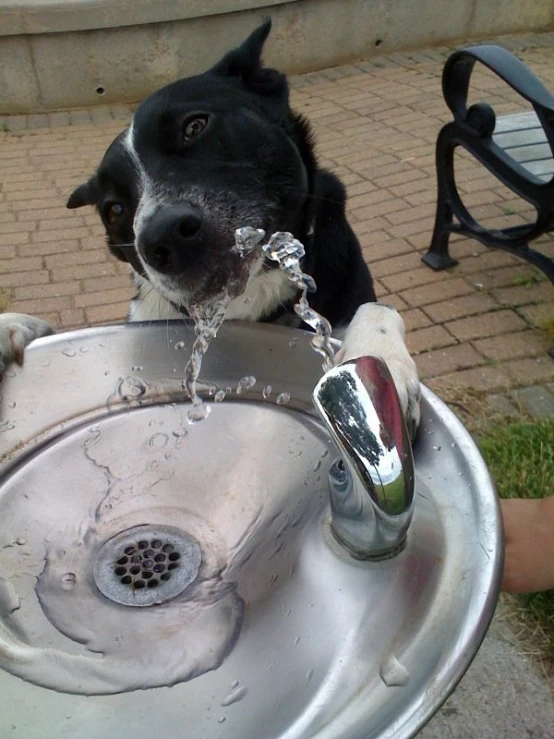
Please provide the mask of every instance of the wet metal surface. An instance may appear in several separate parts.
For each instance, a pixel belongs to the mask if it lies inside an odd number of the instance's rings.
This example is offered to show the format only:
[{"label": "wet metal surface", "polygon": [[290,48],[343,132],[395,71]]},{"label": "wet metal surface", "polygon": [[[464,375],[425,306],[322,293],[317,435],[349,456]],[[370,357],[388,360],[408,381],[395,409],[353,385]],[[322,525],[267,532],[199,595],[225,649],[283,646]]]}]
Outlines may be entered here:
[{"label": "wet metal surface", "polygon": [[[1,387],[0,489],[0,734],[29,739],[57,738],[96,739],[107,736],[129,739],[152,734],[203,739],[396,739],[413,736],[454,688],[481,642],[495,605],[501,561],[498,508],[489,476],[468,434],[435,395],[424,389],[422,424],[414,449],[416,476],[414,513],[404,550],[395,559],[363,563],[349,556],[330,532],[328,472],[338,452],[312,407],[311,394],[321,374],[320,362],[309,347],[309,335],[277,327],[225,325],[205,358],[198,390],[213,407],[205,421],[189,424],[180,382],[194,336],[192,328],[181,324],[110,327],[42,339],[29,347],[24,367],[10,370]],[[138,563],[117,563],[124,557],[139,557],[140,574],[150,572],[139,552],[159,549],[164,527],[174,527],[196,541],[201,552],[197,577],[170,600],[137,609],[116,602],[99,592],[93,570],[107,541],[135,528],[131,542],[110,552],[110,567],[132,567]],[[148,525],[149,536],[133,536]]]}]

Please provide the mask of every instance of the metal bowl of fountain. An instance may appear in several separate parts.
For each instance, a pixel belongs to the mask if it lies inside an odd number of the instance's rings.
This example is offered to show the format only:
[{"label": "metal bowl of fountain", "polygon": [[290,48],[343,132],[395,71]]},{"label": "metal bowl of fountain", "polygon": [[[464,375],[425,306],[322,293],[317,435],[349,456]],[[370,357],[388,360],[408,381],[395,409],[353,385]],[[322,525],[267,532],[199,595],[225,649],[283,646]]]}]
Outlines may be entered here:
[{"label": "metal bowl of fountain", "polygon": [[1,385],[0,466],[0,736],[43,737],[89,739],[156,735],[200,739],[355,739],[411,737],[425,724],[457,684],[479,647],[495,608],[501,564],[500,517],[493,487],[484,464],[468,433],[436,395],[423,388],[421,429],[415,442],[415,507],[405,549],[394,558],[376,562],[353,559],[329,533],[328,471],[338,452],[312,405],[312,391],[321,375],[320,361],[310,349],[308,333],[273,326],[225,324],[205,357],[199,387],[212,412],[201,422],[189,423],[181,382],[195,332],[185,323],[107,327],[44,338],[28,347],[24,367],[11,368]]}]

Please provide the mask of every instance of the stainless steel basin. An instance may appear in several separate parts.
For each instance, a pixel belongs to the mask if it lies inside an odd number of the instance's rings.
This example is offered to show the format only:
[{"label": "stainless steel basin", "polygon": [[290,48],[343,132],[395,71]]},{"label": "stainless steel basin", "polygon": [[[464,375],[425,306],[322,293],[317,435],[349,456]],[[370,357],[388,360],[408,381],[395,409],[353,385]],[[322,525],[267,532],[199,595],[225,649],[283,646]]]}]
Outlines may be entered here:
[{"label": "stainless steel basin", "polygon": [[24,367],[10,370],[0,387],[0,736],[35,738],[165,737],[199,739],[356,739],[413,737],[452,691],[479,647],[495,607],[502,556],[499,512],[491,479],[470,437],[446,406],[428,390],[423,390],[422,423],[414,449],[416,469],[415,512],[404,551],[395,558],[378,562],[357,561],[341,548],[329,531],[328,469],[338,453],[312,407],[311,394],[322,370],[304,332],[260,325],[225,324],[205,358],[202,373],[204,394],[213,400],[207,420],[189,424],[180,381],[193,338],[192,328],[182,323],[109,327],[44,338],[28,347]]}]

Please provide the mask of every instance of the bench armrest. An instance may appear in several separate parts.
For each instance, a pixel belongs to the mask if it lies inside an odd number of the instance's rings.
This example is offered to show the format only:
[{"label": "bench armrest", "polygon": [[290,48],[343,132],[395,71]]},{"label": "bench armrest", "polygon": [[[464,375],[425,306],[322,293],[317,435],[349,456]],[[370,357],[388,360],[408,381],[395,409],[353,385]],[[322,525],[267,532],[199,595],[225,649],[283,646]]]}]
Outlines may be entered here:
[{"label": "bench armrest", "polygon": [[478,61],[495,73],[523,97],[530,102],[538,113],[554,114],[554,97],[528,67],[516,57],[504,48],[496,45],[484,44],[465,48],[452,53],[445,64],[442,80],[443,94],[446,102],[456,119],[465,120],[467,113],[467,101],[469,82],[474,65]]}]

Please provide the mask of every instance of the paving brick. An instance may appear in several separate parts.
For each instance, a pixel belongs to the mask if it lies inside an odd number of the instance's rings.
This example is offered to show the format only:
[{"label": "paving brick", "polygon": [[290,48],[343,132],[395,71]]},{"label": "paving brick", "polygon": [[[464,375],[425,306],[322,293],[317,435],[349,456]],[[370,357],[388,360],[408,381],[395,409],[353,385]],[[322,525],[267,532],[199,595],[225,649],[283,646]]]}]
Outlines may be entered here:
[{"label": "paving brick", "polygon": [[431,326],[414,330],[407,334],[407,344],[409,349],[412,354],[416,355],[422,352],[448,346],[456,343],[456,339],[445,329],[441,326]]},{"label": "paving brick", "polygon": [[518,308],[518,314],[520,315],[531,324],[540,328],[542,328],[546,325],[551,325],[554,320],[554,298],[550,301],[537,305],[531,305]]},{"label": "paving brick", "polygon": [[418,355],[416,361],[417,365],[422,377],[433,377],[447,374],[459,370],[482,364],[484,361],[481,355],[469,344],[459,344],[453,346],[426,352]]},{"label": "paving brick", "polygon": [[513,397],[529,414],[535,418],[545,418],[554,417],[554,395],[545,387],[537,386],[521,388],[512,392]]},{"label": "paving brick", "polygon": [[425,267],[417,266],[410,270],[380,278],[389,291],[393,292],[397,292],[421,285],[425,285],[437,283],[444,281],[444,277],[441,273],[435,272]]},{"label": "paving brick", "polygon": [[[84,292],[94,292],[100,290],[110,290],[120,288],[125,291],[133,289],[130,278],[128,274],[118,275],[113,275],[107,274],[106,276],[94,278],[86,279],[83,282]],[[115,271],[113,265],[109,265],[112,271]],[[108,270],[108,264],[105,269]]]},{"label": "paving brick", "polygon": [[383,235],[381,239],[370,233],[361,235],[359,240],[363,250],[364,256],[370,265],[380,260],[395,256],[414,252],[413,248],[410,244],[403,240],[397,239],[392,239],[383,232],[379,232]]},{"label": "paving brick", "polygon": [[128,315],[129,305],[128,301],[113,304],[101,305],[94,307],[90,307],[85,310],[88,323],[93,324],[99,324],[119,322],[125,321]]},{"label": "paving brick", "polygon": [[49,273],[45,270],[24,271],[0,273],[0,288],[18,288],[17,292],[22,289],[31,288],[32,286],[45,285],[49,280]]},{"label": "paving brick", "polygon": [[44,258],[45,264],[48,269],[62,268],[71,267],[79,265],[91,265],[95,263],[101,263],[105,262],[109,259],[107,249],[103,250],[95,250],[77,251],[60,254],[48,255]]},{"label": "paving brick", "polygon": [[71,308],[71,296],[65,296],[63,297],[35,298],[30,298],[22,300],[15,300],[10,303],[10,310],[14,312],[26,313],[40,317],[46,313],[59,311]]},{"label": "paving brick", "polygon": [[24,257],[43,255],[49,255],[71,253],[79,250],[80,246],[79,242],[75,240],[63,240],[57,241],[55,240],[42,243],[34,243],[24,244],[17,247],[18,255]]},{"label": "paving brick", "polygon": [[377,261],[371,262],[371,272],[377,278],[381,278],[419,268],[421,263],[419,254],[409,249],[403,241],[402,244],[405,252],[408,248],[407,254],[402,252],[399,256],[395,256]]},{"label": "paving brick", "polygon": [[548,300],[552,297],[553,285],[548,281],[541,282],[537,284],[533,281],[528,284],[504,288],[492,291],[492,294],[497,302],[501,305],[514,306],[525,305],[533,303],[539,303]]},{"label": "paving brick", "polygon": [[35,299],[73,295],[79,292],[79,283],[75,282],[63,282],[65,283],[43,284],[32,285],[32,289],[17,287],[14,292],[14,297],[16,300]]},{"label": "paving brick", "polygon": [[506,395],[494,394],[490,394],[486,399],[489,406],[494,414],[505,416],[517,416],[519,412],[518,407],[512,403]]},{"label": "paving brick", "polygon": [[501,366],[505,371],[521,385],[537,384],[551,380],[553,375],[552,358],[547,355],[535,358],[524,358],[505,363]]},{"label": "paving brick", "polygon": [[429,326],[431,322],[427,315],[421,309],[415,308],[417,309],[409,309],[402,312],[402,315],[408,335],[412,331]]},{"label": "paving brick", "polygon": [[[74,304],[76,308],[86,308],[100,306],[104,304],[113,304],[120,303],[125,299],[125,295],[124,289],[120,288],[97,291],[74,295]],[[133,296],[134,290],[130,286],[128,289],[128,301]]]},{"label": "paving brick", "polygon": [[114,264],[103,262],[97,263],[88,263],[72,266],[55,268],[51,270],[51,277],[54,282],[62,282],[66,280],[78,280],[92,278],[96,276],[106,275],[113,275],[115,271]]},{"label": "paving brick", "polygon": [[480,354],[492,360],[501,361],[523,357],[535,357],[544,355],[546,344],[543,336],[536,331],[530,330],[526,330],[520,332],[504,334],[483,339],[474,340],[472,344]]},{"label": "paving brick", "polygon": [[89,236],[91,232],[90,227],[68,227],[67,229],[59,230],[37,231],[32,234],[32,239],[36,244],[53,241],[63,241],[69,239],[77,239]]},{"label": "paving brick", "polygon": [[453,298],[473,292],[473,288],[462,278],[452,277],[443,277],[442,281],[416,287],[405,291],[401,293],[402,299],[413,307],[419,307],[428,305],[432,303],[441,302],[449,298]]},{"label": "paving brick", "polygon": [[76,309],[69,308],[69,309],[60,310],[59,321],[60,328],[68,329],[76,327],[85,326],[87,322],[86,318],[85,311],[81,309]]},{"label": "paving brick", "polygon": [[[0,261],[0,274],[13,274],[19,272],[25,272],[33,270],[40,270],[43,266],[43,260],[39,257],[35,257],[24,259],[20,258],[14,259],[8,259],[4,256]],[[15,258],[15,249],[13,255]]]},{"label": "paving brick", "polygon": [[514,311],[508,310],[502,310],[494,312],[488,313],[448,322],[443,325],[456,337],[461,341],[469,340],[491,336],[498,334],[513,332],[527,328],[525,323]]},{"label": "paving brick", "polygon": [[509,375],[500,368],[488,366],[481,366],[472,368],[449,374],[445,374],[431,379],[428,384],[436,392],[440,395],[444,390],[463,390],[475,388],[485,392],[490,392],[496,390],[503,390],[509,387],[511,383]]},{"label": "paving brick", "polygon": [[486,312],[495,308],[495,302],[490,295],[481,293],[474,293],[468,295],[427,305],[423,309],[430,319],[438,323],[443,323],[458,318],[470,316]]}]

